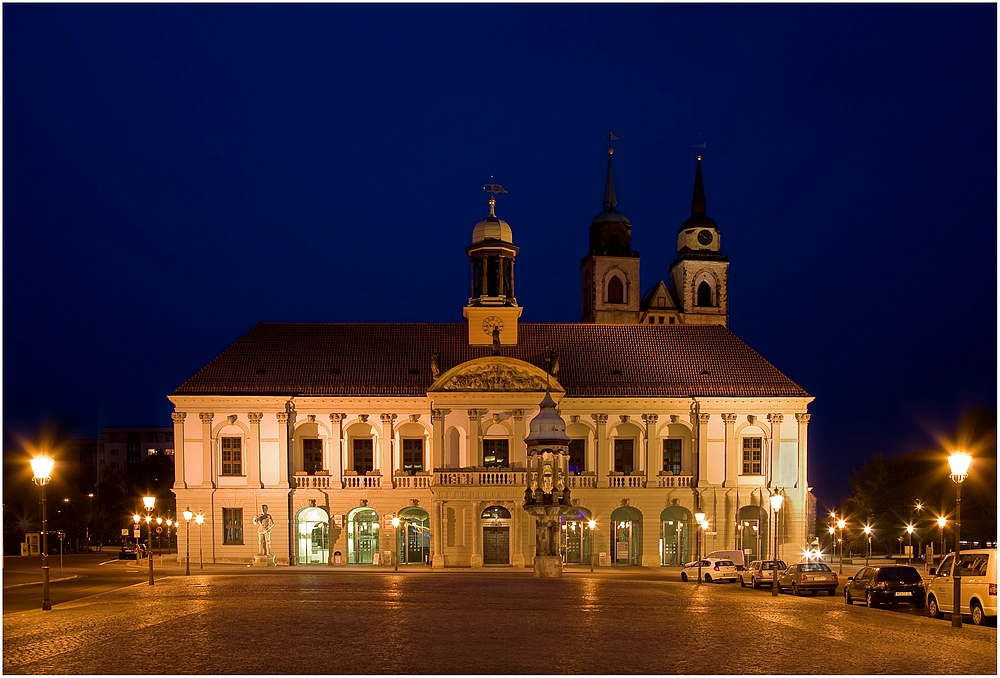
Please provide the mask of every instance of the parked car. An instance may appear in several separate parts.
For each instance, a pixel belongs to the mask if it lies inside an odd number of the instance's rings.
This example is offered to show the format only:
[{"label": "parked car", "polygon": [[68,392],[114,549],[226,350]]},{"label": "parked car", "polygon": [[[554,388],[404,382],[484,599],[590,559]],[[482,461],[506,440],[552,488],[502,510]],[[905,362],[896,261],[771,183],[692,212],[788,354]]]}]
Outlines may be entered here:
[{"label": "parked car", "polygon": [[700,561],[701,565],[702,578],[705,582],[724,581],[737,581],[737,568],[731,560],[707,558],[685,564],[681,572],[681,580],[686,582],[691,578],[697,581]]},{"label": "parked car", "polygon": [[863,567],[855,576],[849,576],[843,590],[845,601],[849,605],[856,601],[864,600],[870,609],[882,604],[895,606],[901,602],[909,604],[918,609],[922,609],[925,605],[926,591],[920,574],[914,567],[901,565]]},{"label": "parked car", "polygon": [[779,576],[787,567],[786,563],[781,560],[776,561],[772,560],[757,560],[751,562],[744,571],[740,573],[739,577],[741,587],[751,586],[756,589],[764,585],[772,588],[773,582],[774,563],[776,562]]},{"label": "parked car", "polygon": [[[972,549],[961,552],[961,613],[971,615],[973,623],[981,625],[989,621],[995,623],[997,615],[997,548],[990,549]],[[953,570],[956,554],[950,553],[942,562],[940,568],[930,568],[931,579],[926,583],[928,612],[932,618],[940,618],[945,613],[953,613],[954,585]]]},{"label": "parked car", "polygon": [[145,557],[146,549],[144,544],[127,543],[123,544],[119,552],[119,559],[129,559],[138,560]]},{"label": "parked car", "polygon": [[832,571],[827,564],[819,562],[808,562],[790,565],[784,572],[779,575],[779,593],[789,589],[797,596],[804,591],[826,590],[829,595],[836,595],[839,587],[838,575]]}]

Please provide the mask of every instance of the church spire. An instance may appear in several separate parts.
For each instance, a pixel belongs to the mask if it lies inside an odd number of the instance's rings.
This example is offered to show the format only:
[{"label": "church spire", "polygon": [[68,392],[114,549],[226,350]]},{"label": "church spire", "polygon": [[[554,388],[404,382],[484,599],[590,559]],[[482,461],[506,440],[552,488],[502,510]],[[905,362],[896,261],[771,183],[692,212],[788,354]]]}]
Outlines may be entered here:
[{"label": "church spire", "polygon": [[613,149],[609,144],[608,153],[608,160],[606,186],[605,191],[603,204],[605,212],[615,210],[617,205],[617,201],[614,184],[612,160]]},{"label": "church spire", "polygon": [[702,156],[698,155],[697,160],[695,183],[692,204],[692,215],[704,215],[707,213],[702,174],[701,164]]}]

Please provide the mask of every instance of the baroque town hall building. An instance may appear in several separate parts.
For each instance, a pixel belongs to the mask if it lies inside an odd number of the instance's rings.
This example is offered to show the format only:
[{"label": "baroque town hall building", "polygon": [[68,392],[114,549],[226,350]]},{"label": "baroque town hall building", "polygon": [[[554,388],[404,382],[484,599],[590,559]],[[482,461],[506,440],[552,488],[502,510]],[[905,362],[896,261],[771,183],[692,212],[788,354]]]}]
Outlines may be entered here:
[{"label": "baroque town hall building", "polygon": [[535,553],[534,518],[522,507],[528,475],[525,437],[548,389],[568,434],[568,467],[559,479],[572,493],[562,524],[560,549],[566,563],[655,566],[680,564],[695,559],[698,510],[706,514],[703,549],[746,549],[747,559],[770,554],[775,535],[769,495],[784,494],[776,534],[787,556],[811,539],[815,503],[807,485],[808,406],[813,398],[728,329],[728,257],[721,252],[719,227],[707,215],[699,157],[690,219],[679,226],[677,255],[667,282],[660,281],[640,297],[639,254],[631,249],[631,223],[617,206],[610,151],[603,208],[590,225],[588,253],[582,262],[582,323],[520,323],[513,276],[517,250],[510,225],[497,217],[492,196],[489,216],[476,224],[466,251],[471,261],[472,292],[461,323],[261,323],[173,392],[177,507],[204,513],[207,561],[252,563],[258,553],[257,517],[265,504],[273,520],[270,549],[277,564],[425,563],[434,567],[532,566]]}]

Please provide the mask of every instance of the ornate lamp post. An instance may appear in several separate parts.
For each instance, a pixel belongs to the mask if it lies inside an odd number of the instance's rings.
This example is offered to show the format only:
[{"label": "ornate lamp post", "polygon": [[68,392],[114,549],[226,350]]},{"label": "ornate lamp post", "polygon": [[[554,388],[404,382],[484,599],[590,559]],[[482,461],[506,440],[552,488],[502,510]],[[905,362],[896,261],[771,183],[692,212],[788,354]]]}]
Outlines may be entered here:
[{"label": "ornate lamp post", "polygon": [[952,620],[952,627],[962,627],[962,619],[960,537],[960,519],[961,485],[967,477],[972,458],[969,454],[963,451],[959,451],[950,455],[949,462],[951,469],[950,479],[956,484],[956,509],[955,532],[955,556],[953,572],[954,588],[954,598]]},{"label": "ornate lamp post", "polygon": [[939,526],[941,534],[941,558],[943,558],[945,554],[945,541],[944,530],[947,524],[947,520],[944,516],[937,517],[937,525]]},{"label": "ornate lamp post", "polygon": [[836,529],[834,525],[830,525],[828,529],[829,535],[830,533],[831,543],[832,557],[836,556],[837,545],[836,534]]},{"label": "ornate lamp post", "polygon": [[865,565],[867,567],[869,563],[869,559],[871,555],[871,542],[872,528],[868,525],[866,525],[863,530],[865,535],[867,536],[868,546],[866,554]]},{"label": "ornate lamp post", "polygon": [[171,519],[169,517],[166,521],[167,528],[168,548],[168,554],[173,553],[172,546],[172,540],[171,529],[175,522]]},{"label": "ornate lamp post", "polygon": [[149,585],[154,585],[153,561],[151,552],[152,544],[152,517],[151,513],[155,504],[155,496],[143,496],[143,503],[147,513],[146,517],[147,529],[147,540],[149,567]]},{"label": "ornate lamp post", "polygon": [[400,535],[398,529],[401,523],[401,519],[397,516],[394,516],[391,520],[396,536],[396,552],[393,559],[394,563],[394,571],[398,573],[398,565],[400,545]]},{"label": "ornate lamp post", "polygon": [[702,535],[704,531],[704,526],[706,515],[703,511],[699,511],[695,513],[695,519],[699,526],[696,542],[696,559],[698,563],[698,578],[697,582],[700,586],[702,577],[701,550],[701,545]]},{"label": "ornate lamp post", "polygon": [[47,527],[46,496],[45,487],[51,479],[51,475],[54,465],[54,460],[46,456],[39,456],[32,459],[30,463],[33,471],[33,482],[39,487],[42,518],[42,559],[43,587],[42,610],[51,610],[49,568],[47,562]]},{"label": "ornate lamp post", "polygon": [[594,571],[594,548],[595,540],[596,520],[592,519],[587,523],[591,533],[590,546],[590,572],[593,573]]},{"label": "ornate lamp post", "polygon": [[910,524],[906,526],[906,530],[908,534],[909,550],[907,562],[911,565],[912,553],[912,536],[915,530],[914,525]]},{"label": "ornate lamp post", "polygon": [[843,552],[844,548],[843,537],[843,532],[846,526],[846,521],[843,519],[837,519],[837,527],[840,531],[840,551],[839,570],[839,574],[843,574]]},{"label": "ornate lamp post", "polygon": [[182,512],[186,522],[186,546],[185,569],[185,575],[190,576],[190,522],[194,514],[192,512],[189,507]]},{"label": "ornate lamp post", "polygon": [[204,522],[204,515],[200,512],[195,516],[195,520],[199,528],[199,569],[203,569],[202,529],[201,528]]},{"label": "ornate lamp post", "polygon": [[777,563],[778,555],[778,516],[783,503],[783,496],[778,489],[770,497],[770,501],[774,516],[773,526],[774,538],[774,550],[772,558],[772,596],[775,597],[779,595],[778,584],[778,567]]}]

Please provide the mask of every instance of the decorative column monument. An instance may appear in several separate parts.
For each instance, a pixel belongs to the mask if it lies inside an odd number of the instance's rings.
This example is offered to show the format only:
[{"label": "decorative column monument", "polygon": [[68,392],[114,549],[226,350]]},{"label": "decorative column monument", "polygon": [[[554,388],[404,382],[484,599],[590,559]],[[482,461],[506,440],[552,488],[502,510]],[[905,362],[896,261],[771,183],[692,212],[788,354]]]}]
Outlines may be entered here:
[{"label": "decorative column monument", "polygon": [[565,431],[565,423],[556,410],[556,405],[547,390],[540,406],[540,413],[530,421],[530,431],[526,439],[527,486],[525,492],[524,509],[535,518],[536,548],[533,568],[535,577],[557,578],[562,576],[562,559],[560,553],[560,518],[570,507],[570,491],[567,480],[569,452],[568,447],[570,440]]}]

